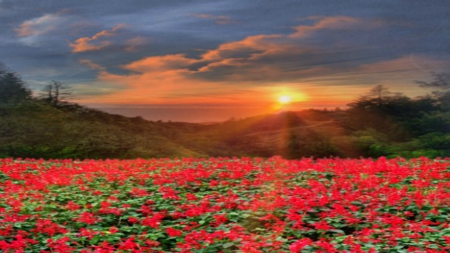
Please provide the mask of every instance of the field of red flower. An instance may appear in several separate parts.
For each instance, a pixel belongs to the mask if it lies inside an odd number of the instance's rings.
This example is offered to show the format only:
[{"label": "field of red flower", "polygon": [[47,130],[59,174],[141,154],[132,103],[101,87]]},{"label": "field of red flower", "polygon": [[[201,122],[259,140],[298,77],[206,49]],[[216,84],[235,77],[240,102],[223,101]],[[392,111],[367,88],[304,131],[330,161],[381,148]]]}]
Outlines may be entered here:
[{"label": "field of red flower", "polygon": [[270,159],[228,158],[195,159],[113,160],[24,160],[0,159],[0,250],[4,252],[224,252],[450,252],[450,159],[432,160],[424,158],[414,160],[394,159],[306,159],[295,161],[275,157]]}]

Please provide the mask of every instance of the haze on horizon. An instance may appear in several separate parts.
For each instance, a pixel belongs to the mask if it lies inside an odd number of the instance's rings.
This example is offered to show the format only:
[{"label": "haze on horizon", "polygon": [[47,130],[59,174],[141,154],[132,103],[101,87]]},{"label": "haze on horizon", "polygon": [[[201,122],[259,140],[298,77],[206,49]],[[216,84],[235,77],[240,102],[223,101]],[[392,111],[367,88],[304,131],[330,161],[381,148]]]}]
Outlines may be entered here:
[{"label": "haze on horizon", "polygon": [[348,1],[319,0],[315,1],[222,0],[162,1],[149,0],[119,1],[58,1],[0,0],[0,61],[19,73],[33,91],[39,91],[53,79],[72,86],[78,103],[110,112],[156,120],[191,121],[215,121],[248,116],[276,111],[287,107],[280,102],[280,97],[288,96],[290,109],[318,108],[343,106],[377,85],[384,85],[392,91],[414,96],[425,94],[425,90],[415,84],[415,80],[428,80],[431,72],[448,72],[450,68],[450,32],[449,1],[402,0]]}]

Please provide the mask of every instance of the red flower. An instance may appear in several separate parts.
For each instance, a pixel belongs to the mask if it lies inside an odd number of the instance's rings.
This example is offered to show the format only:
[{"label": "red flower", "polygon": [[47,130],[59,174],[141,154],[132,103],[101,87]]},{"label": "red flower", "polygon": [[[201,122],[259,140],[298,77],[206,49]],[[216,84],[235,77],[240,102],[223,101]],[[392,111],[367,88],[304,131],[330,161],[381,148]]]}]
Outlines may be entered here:
[{"label": "red flower", "polygon": [[140,222],[139,221],[139,219],[135,217],[130,217],[128,218],[128,222],[129,222],[133,224]]},{"label": "red flower", "polygon": [[168,227],[167,229],[166,227],[166,232],[169,236],[174,237],[180,236],[182,235],[182,231]]},{"label": "red flower", "polygon": [[71,211],[75,211],[81,208],[80,207],[80,206],[74,202],[73,201],[69,201],[65,207],[67,209]]},{"label": "red flower", "polygon": [[120,230],[118,228],[113,226],[114,227],[110,227],[109,230],[109,232],[112,234],[114,234]]},{"label": "red flower", "polygon": [[93,223],[94,225],[97,221],[97,218],[92,213],[88,212],[85,212],[81,213],[77,220],[79,222],[80,222],[92,225]]},{"label": "red flower", "polygon": [[329,225],[326,221],[319,221],[321,222],[317,222],[313,224],[315,228],[315,229],[320,230],[329,230],[333,228],[333,227]]},{"label": "red flower", "polygon": [[292,253],[296,253],[301,252],[301,250],[305,248],[305,247],[310,245],[314,242],[310,239],[308,238],[304,238],[295,242],[289,246],[289,248]]},{"label": "red flower", "polygon": [[134,242],[134,237],[127,238],[126,241],[119,244],[121,245],[117,248],[120,250],[133,250],[139,247],[139,245],[138,244]]}]

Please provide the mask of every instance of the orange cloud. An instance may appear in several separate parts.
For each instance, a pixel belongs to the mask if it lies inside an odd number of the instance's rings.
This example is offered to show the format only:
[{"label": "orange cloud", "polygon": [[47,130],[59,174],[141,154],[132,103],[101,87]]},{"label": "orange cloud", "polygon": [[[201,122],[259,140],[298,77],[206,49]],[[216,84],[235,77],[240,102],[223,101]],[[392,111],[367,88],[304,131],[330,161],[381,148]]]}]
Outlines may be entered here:
[{"label": "orange cloud", "polygon": [[154,56],[145,58],[131,63],[124,66],[124,69],[130,70],[135,72],[139,72],[143,73],[148,72],[159,72],[163,71],[172,70],[183,69],[187,67],[191,64],[198,62],[198,60],[186,58],[183,54],[173,54],[175,55]]},{"label": "orange cloud", "polygon": [[281,35],[273,34],[275,35],[259,35],[251,36],[247,37],[242,40],[233,42],[224,43],[220,45],[217,49],[210,50],[206,52],[206,53],[202,55],[202,59],[208,61],[221,60],[219,59],[229,58],[233,56],[233,54],[239,54],[240,51],[263,51],[270,47],[274,46],[276,43],[269,41],[272,39],[281,38]]},{"label": "orange cloud", "polygon": [[96,81],[103,84],[120,85],[127,88],[117,90],[115,93],[92,97],[85,97],[81,102],[90,104],[94,103],[117,104],[158,104],[165,105],[188,104],[224,104],[228,105],[239,104],[244,104],[248,106],[252,104],[260,104],[262,97],[268,95],[262,90],[255,88],[249,89],[241,87],[226,87],[226,82],[223,83],[219,82],[214,83],[204,80],[196,80],[188,77],[190,71],[180,67],[196,60],[187,59],[182,55],[170,55],[159,57],[148,57],[122,67],[133,72],[125,76],[107,72],[99,65],[87,60],[80,62],[94,69],[100,70]]},{"label": "orange cloud", "polygon": [[112,30],[104,30],[97,33],[91,37],[84,37],[77,39],[74,43],[70,43],[69,45],[72,49],[73,54],[74,53],[78,53],[82,52],[89,51],[99,50],[105,47],[110,45],[112,43],[109,41],[101,41],[99,42],[97,41],[103,37],[113,36],[116,31],[126,26],[122,24],[120,24],[110,29]]},{"label": "orange cloud", "polygon": [[294,27],[295,33],[291,34],[290,37],[302,37],[307,36],[316,31],[326,29],[344,29],[342,28],[348,29],[365,23],[367,22],[360,19],[346,16],[328,17],[317,16],[307,17],[306,19],[318,20],[314,25],[310,26],[305,25]]}]

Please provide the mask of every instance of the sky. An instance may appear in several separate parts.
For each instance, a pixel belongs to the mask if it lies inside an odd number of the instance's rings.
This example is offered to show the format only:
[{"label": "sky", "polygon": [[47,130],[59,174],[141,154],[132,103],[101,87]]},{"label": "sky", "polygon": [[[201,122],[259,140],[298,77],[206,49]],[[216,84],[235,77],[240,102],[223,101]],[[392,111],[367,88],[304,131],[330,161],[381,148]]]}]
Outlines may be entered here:
[{"label": "sky", "polygon": [[[217,121],[244,117],[287,109],[328,108],[343,107],[377,85],[384,85],[394,92],[401,92],[409,96],[418,96],[427,93],[414,81],[430,79],[430,72],[447,72],[450,68],[450,1],[442,0],[260,0],[131,0],[127,1],[117,0],[100,1],[86,0],[69,1],[53,0],[0,0],[0,61],[10,69],[17,72],[36,94],[54,79],[71,86],[74,94],[72,101],[94,108],[128,116],[141,116],[151,120],[200,122]],[[279,102],[282,96],[290,101]]]}]

